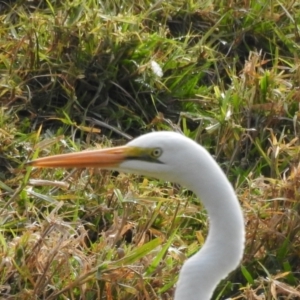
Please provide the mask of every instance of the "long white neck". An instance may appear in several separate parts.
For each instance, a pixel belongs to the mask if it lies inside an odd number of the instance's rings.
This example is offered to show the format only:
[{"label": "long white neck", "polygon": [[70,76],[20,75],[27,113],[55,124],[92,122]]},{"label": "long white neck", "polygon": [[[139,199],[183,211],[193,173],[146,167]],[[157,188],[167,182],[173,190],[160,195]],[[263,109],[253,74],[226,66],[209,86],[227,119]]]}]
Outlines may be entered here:
[{"label": "long white neck", "polygon": [[[186,261],[183,266],[180,273],[175,294],[175,300],[210,300],[214,290],[219,282],[238,266],[241,260],[243,254],[245,234],[243,215],[239,202],[231,185],[223,172],[214,160],[205,149],[199,146],[198,151],[200,158],[198,167],[196,160],[192,161],[194,165],[190,168],[186,167],[189,171],[179,178],[184,178],[184,181],[179,182],[195,192],[203,203],[208,213],[210,226],[209,233],[205,243],[200,251]],[[191,170],[199,170],[193,174]]]}]

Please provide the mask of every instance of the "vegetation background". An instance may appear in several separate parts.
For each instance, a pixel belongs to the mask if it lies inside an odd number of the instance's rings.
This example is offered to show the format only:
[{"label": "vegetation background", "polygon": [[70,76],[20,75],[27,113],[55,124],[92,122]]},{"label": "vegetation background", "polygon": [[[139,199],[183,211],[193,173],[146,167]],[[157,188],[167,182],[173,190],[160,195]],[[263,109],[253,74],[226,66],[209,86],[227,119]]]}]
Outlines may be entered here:
[{"label": "vegetation background", "polygon": [[190,192],[175,184],[124,174],[99,170],[32,169],[24,166],[25,162],[37,157],[95,147],[123,144],[131,138],[153,130],[172,130],[181,132],[205,146],[220,164],[235,188],[244,211],[247,231],[246,249],[242,265],[220,284],[213,299],[300,299],[300,169],[299,165],[300,41],[300,2],[296,0],[242,0],[223,1],[212,0],[158,1],[144,0],[122,1],[117,0],[17,1],[0,1],[0,299],[172,299],[180,267],[184,261],[201,247],[209,228],[206,214],[198,200]]}]

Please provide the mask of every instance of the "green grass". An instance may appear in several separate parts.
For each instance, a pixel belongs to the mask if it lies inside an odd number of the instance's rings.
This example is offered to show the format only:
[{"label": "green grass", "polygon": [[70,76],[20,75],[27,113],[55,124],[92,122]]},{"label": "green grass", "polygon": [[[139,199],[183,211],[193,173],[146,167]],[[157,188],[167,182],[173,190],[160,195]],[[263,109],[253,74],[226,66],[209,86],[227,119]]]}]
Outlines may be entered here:
[{"label": "green grass", "polygon": [[[183,187],[137,176],[99,170],[39,170],[26,167],[25,161],[46,155],[77,151],[91,147],[104,147],[123,144],[131,138],[153,130],[170,130],[181,131],[207,148],[224,170],[235,188],[244,211],[247,234],[245,255],[241,266],[220,284],[213,299],[259,299],[296,299],[300,298],[299,189],[299,40],[300,6],[297,1],[156,1],[48,1],[11,1],[0,6],[0,299],[171,299],[180,268],[187,257],[198,251],[205,240],[209,224],[200,202]],[[151,66],[153,60],[162,68],[163,76],[157,76]]]}]

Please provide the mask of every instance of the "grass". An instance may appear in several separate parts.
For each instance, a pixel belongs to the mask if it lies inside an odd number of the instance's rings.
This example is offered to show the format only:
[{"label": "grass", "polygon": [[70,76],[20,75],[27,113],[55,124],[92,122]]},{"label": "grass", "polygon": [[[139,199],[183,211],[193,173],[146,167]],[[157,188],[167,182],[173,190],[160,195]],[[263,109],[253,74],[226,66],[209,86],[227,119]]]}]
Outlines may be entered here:
[{"label": "grass", "polygon": [[[180,131],[203,145],[214,155],[234,186],[244,211],[247,234],[245,254],[241,266],[220,284],[213,299],[300,299],[299,176],[299,40],[300,6],[297,1],[174,1],[170,2],[158,1],[58,1],[10,1],[0,4],[0,249],[0,299],[172,299],[179,270],[185,260],[199,249],[205,240],[209,223],[200,202],[187,190],[174,184],[136,176],[101,170],[42,170],[26,168],[23,163],[33,158],[94,147],[104,147],[126,143],[130,138],[152,130],[171,130]],[[153,71],[153,61],[162,68],[163,77]]]}]

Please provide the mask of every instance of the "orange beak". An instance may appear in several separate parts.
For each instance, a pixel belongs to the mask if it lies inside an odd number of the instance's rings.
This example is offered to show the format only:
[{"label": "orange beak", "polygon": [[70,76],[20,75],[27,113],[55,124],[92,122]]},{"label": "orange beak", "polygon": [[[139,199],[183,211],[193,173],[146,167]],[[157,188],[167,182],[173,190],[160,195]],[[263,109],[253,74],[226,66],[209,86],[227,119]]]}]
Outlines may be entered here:
[{"label": "orange beak", "polygon": [[131,147],[123,146],[119,147],[97,150],[83,151],[79,152],[57,155],[41,158],[26,163],[31,166],[43,168],[54,167],[77,168],[83,168],[87,167],[92,168],[97,167],[106,168],[117,167],[121,163],[129,156],[132,149]]}]

